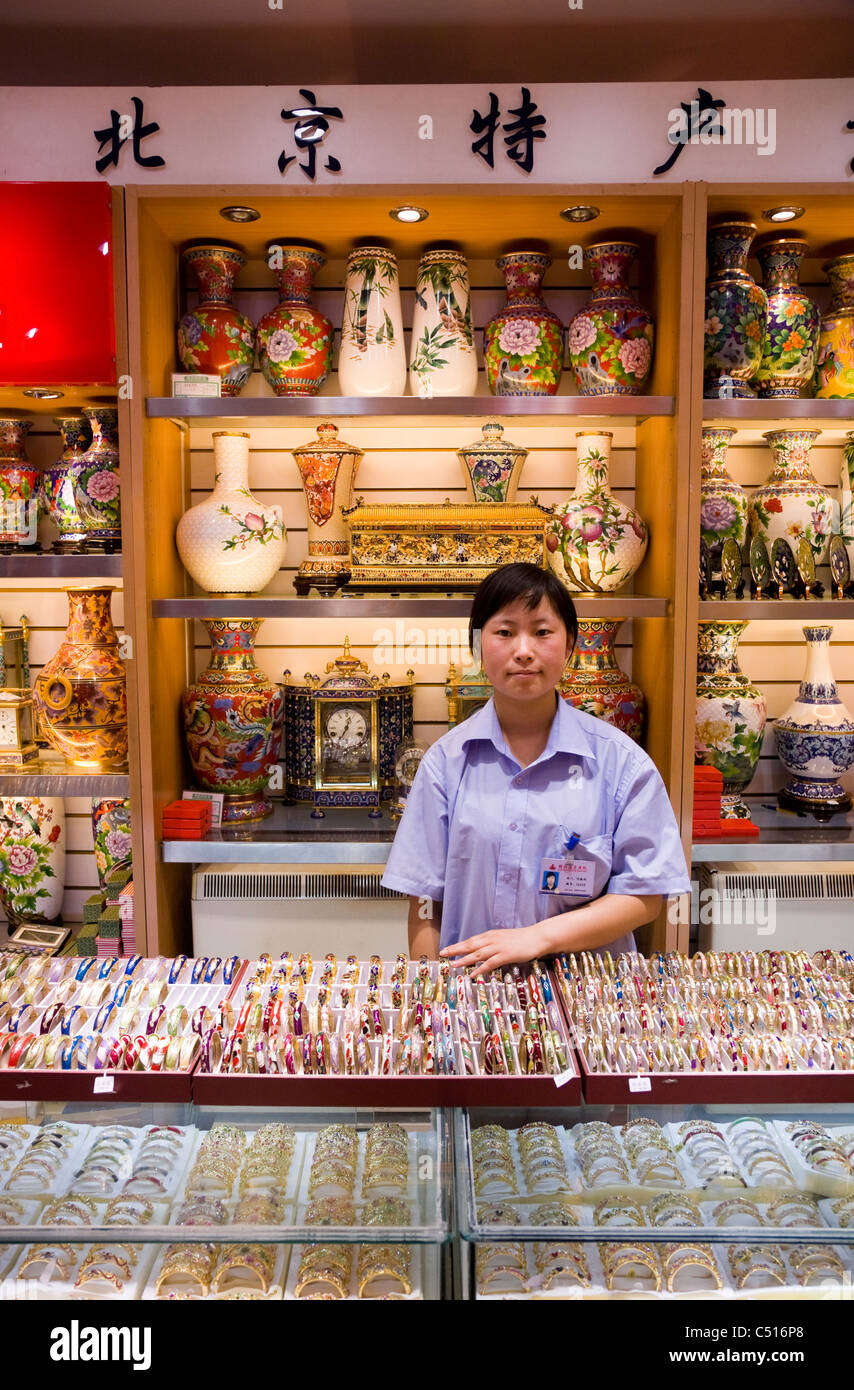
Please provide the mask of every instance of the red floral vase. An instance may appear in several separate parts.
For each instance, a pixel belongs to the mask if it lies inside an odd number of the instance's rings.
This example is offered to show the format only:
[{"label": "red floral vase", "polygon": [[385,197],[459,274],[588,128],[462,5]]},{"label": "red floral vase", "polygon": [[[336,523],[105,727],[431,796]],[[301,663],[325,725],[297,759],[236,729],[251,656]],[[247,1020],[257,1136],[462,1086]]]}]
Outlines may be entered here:
[{"label": "red floral vase", "polygon": [[593,292],[589,303],[571,320],[568,331],[569,352],[579,392],[583,396],[634,395],[643,392],[651,370],[654,332],[651,316],[633,297],[628,285],[629,270],[639,248],[633,243],[607,242],[585,248],[584,258],[591,271]]},{"label": "red floral vase", "polygon": [[40,472],[27,458],[25,450],[26,437],[31,427],[31,421],[14,418],[0,418],[0,553],[13,553],[23,546],[35,545],[37,537],[38,499]]},{"label": "red floral vase", "polygon": [[638,743],[642,741],[645,711],[645,698],[639,686],[633,683],[618,665],[614,649],[617,632],[625,618],[579,619],[577,640],[559,686],[561,695],[574,706],[617,727]]},{"label": "red floral vase", "polygon": [[261,318],[257,326],[259,364],[266,380],[278,396],[315,395],[326,380],[331,368],[333,328],[329,320],[312,305],[311,296],[313,278],[326,262],[326,258],[318,251],[302,246],[277,244],[270,247],[268,260],[273,266],[279,286],[280,304]]},{"label": "red floral vase", "polygon": [[204,619],[211,641],[211,658],[208,666],[185,692],[182,701],[184,729],[194,777],[200,788],[225,794],[223,823],[261,820],[274,810],[263,794],[278,760],[284,710],[282,691],[255,665],[254,644],[262,619]]},{"label": "red floral vase", "polygon": [[511,252],[496,261],[497,268],[505,275],[508,302],[490,321],[484,330],[486,375],[490,391],[497,396],[536,396],[556,394],[562,372],[563,328],[561,322],[545,303],[540,293],[543,277],[552,263],[550,256],[537,252],[521,250]]},{"label": "red floral vase", "polygon": [[207,244],[188,248],[182,255],[183,266],[193,271],[200,285],[202,297],[194,309],[186,313],[179,323],[177,335],[179,359],[188,373],[220,375],[222,396],[234,396],[239,394],[251,376],[255,358],[255,337],[252,323],[235,308],[232,302],[233,285],[237,275],[246,263],[246,257],[238,249],[218,244]]}]

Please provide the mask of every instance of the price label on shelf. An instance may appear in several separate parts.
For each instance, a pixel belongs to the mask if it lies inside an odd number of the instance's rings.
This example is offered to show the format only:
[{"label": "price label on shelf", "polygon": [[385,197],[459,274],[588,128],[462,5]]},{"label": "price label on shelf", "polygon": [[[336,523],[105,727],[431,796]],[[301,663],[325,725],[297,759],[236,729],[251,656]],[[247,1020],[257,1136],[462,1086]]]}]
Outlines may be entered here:
[{"label": "price label on shelf", "polygon": [[113,1075],[102,1075],[96,1077],[94,1081],[93,1094],[101,1094],[114,1092],[115,1086],[115,1079]]},{"label": "price label on shelf", "polygon": [[638,1076],[636,1077],[630,1077],[628,1080],[629,1091],[634,1093],[651,1091],[652,1087],[650,1078],[645,1076]]},{"label": "price label on shelf", "polygon": [[568,1070],[558,1074],[553,1077],[554,1083],[557,1088],[562,1087],[570,1081],[574,1079],[575,1075],[574,1071]]}]

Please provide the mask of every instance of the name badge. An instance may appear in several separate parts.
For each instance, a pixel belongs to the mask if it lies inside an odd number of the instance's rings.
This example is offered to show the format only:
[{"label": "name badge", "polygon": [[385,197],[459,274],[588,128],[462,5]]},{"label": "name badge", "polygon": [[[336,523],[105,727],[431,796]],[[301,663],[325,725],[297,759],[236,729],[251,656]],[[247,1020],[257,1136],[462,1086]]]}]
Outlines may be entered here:
[{"label": "name badge", "polygon": [[544,858],[541,862],[539,889],[541,892],[567,896],[590,897],[593,891],[595,866],[589,862],[576,862],[573,858],[559,859]]}]

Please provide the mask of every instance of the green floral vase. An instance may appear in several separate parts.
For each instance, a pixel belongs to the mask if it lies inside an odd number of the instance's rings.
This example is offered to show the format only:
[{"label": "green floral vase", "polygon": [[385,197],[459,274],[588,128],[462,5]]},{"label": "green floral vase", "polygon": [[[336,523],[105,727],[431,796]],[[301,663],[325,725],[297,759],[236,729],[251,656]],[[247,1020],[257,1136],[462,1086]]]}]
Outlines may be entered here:
[{"label": "green floral vase", "polygon": [[703,427],[702,436],[701,504],[700,510],[701,536],[712,553],[714,560],[718,560],[725,540],[732,538],[743,548],[746,539],[748,520],[748,498],[745,489],[731,478],[726,466],[727,449],[737,431],[732,428]]},{"label": "green floral vase", "polygon": [[26,922],[53,922],[59,917],[64,893],[66,832],[64,801],[60,798],[17,797],[0,799],[0,905],[10,929]]},{"label": "green floral vase", "polygon": [[795,550],[798,541],[803,535],[808,539],[817,565],[826,562],[831,534],[839,530],[839,504],[814,476],[809,461],[810,451],[821,430],[772,430],[763,435],[774,455],[774,468],[767,482],[752,494],[749,505],[750,533],[761,536],[770,554],[774,540],[782,538]]},{"label": "green floral vase", "polygon": [[706,287],[704,335],[704,398],[754,398],[755,392],[749,383],[758,375],[762,357],[767,315],[767,298],[764,290],[757,285],[747,270],[747,260],[756,229],[752,222],[727,220],[713,225],[708,230],[709,275]]},{"label": "green floral vase", "polygon": [[484,331],[485,368],[490,391],[498,397],[556,395],[562,371],[563,327],[557,316],[547,307],[540,293],[543,277],[553,262],[548,255],[519,249],[499,258],[495,263],[505,276],[508,303],[489,321]]},{"label": "green floral vase", "polygon": [[588,396],[635,395],[643,392],[651,370],[654,332],[651,316],[633,297],[628,286],[629,271],[638,251],[636,244],[625,242],[605,242],[584,249],[584,258],[592,273],[593,291],[589,304],[571,320],[568,331],[569,353],[580,395]]},{"label": "green floral vase", "polygon": [[726,622],[700,621],[698,639],[698,665],[695,725],[695,763],[716,767],[723,776],[722,819],[748,819],[749,811],[741,795],[754,776],[761,752],[766,719],[765,695],[741,671],[738,661],[738,642],[747,625],[745,621]]},{"label": "green floral vase", "polygon": [[854,253],[847,253],[828,261],[822,268],[829,278],[832,289],[831,303],[821,319],[818,348],[818,359],[814,393],[817,398],[848,399],[854,398]]}]

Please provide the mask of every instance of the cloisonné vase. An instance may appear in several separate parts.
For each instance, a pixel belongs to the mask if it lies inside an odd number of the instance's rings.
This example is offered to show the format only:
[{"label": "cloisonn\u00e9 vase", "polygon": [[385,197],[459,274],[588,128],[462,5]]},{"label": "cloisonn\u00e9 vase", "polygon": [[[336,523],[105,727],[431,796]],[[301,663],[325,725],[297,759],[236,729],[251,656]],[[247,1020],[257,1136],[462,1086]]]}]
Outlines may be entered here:
[{"label": "cloisonn\u00e9 vase", "polygon": [[729,444],[738,431],[732,428],[703,427],[702,431],[701,502],[700,513],[701,537],[709,549],[718,568],[723,543],[731,537],[742,548],[746,540],[748,520],[748,497],[745,489],[731,478],[726,466],[726,457]]},{"label": "cloisonn\u00e9 vase", "polygon": [[37,538],[38,503],[40,470],[27,459],[25,444],[31,421],[15,418],[0,418],[0,553],[13,553],[23,546],[35,545]]},{"label": "cloisonn\u00e9 vase", "polygon": [[456,451],[463,467],[468,500],[478,503],[511,503],[515,501],[520,473],[529,451],[503,438],[503,427],[498,420],[490,419],[482,426],[481,439]]},{"label": "cloisonn\u00e9 vase", "polygon": [[119,457],[118,410],[111,406],[83,408],[91,433],[91,442],[85,452],[78,457],[73,467],[75,506],[83,523],[86,550],[116,552],[121,546],[120,463]]},{"label": "cloisonn\u00e9 vase", "polygon": [[58,533],[52,549],[57,553],[78,553],[84,551],[88,533],[85,521],[77,502],[77,483],[82,463],[92,445],[92,430],[89,420],[80,412],[55,417],[54,421],[60,432],[63,447],[59,458],[45,469],[42,478],[42,504]]},{"label": "cloisonn\u00e9 vase", "polygon": [[848,556],[851,572],[854,573],[854,432],[849,432],[845,438],[840,474],[840,531]]},{"label": "cloisonn\u00e9 vase", "polygon": [[849,810],[853,800],[838,779],[854,765],[854,720],[840,698],[830,659],[831,626],[806,626],[802,629],[807,643],[806,669],[796,698],[774,725],[777,755],[791,779],[778,794],[779,802],[784,808],[809,811],[819,819],[826,819],[836,812]]},{"label": "cloisonn\u00e9 vase", "polygon": [[63,798],[23,797],[0,799],[0,906],[10,930],[27,922],[53,922],[59,917],[64,893],[65,878],[66,828]]},{"label": "cloisonn\u00e9 vase", "polygon": [[804,536],[809,540],[816,565],[826,563],[830,535],[839,529],[839,506],[828,490],[819,484],[813,474],[809,460],[810,450],[821,431],[793,429],[767,432],[763,435],[774,455],[774,467],[768,481],[753,492],[749,502],[749,521],[751,534],[761,536],[769,552],[777,538],[785,540],[794,551],[800,538]]},{"label": "cloisonn\u00e9 vase", "polygon": [[339,389],[341,395],[359,397],[401,396],[405,393],[407,370],[397,257],[384,247],[362,247],[351,251],[346,265],[339,361]]},{"label": "cloisonn\u00e9 vase", "polygon": [[695,763],[715,766],[723,775],[722,819],[749,819],[749,811],[741,795],[754,776],[761,752],[766,716],[765,695],[742,673],[738,660],[738,642],[747,625],[745,621],[726,622],[700,621],[698,637],[698,665],[695,724]]},{"label": "cloisonn\u00e9 vase", "polygon": [[413,395],[426,398],[452,396],[474,396],[477,387],[478,369],[471,312],[469,274],[465,256],[451,249],[430,251],[422,256],[417,269],[409,367],[410,388]]},{"label": "cloisonn\u00e9 vase", "polygon": [[323,421],[317,428],[317,439],[292,450],[302,481],[308,512],[308,553],[294,580],[295,591],[302,596],[314,587],[320,594],[329,594],[348,581],[351,573],[350,529],[341,509],[350,505],[353,486],[363,454],[361,449],[338,439],[337,425],[330,421]]},{"label": "cloisonn\u00e9 vase", "polygon": [[287,542],[281,505],[262,503],[249,492],[249,433],[242,431],[214,431],[213,436],[215,486],[209,497],[184,513],[177,526],[176,542],[182,562],[196,583],[208,593],[241,596],[260,592],[268,585],[281,566],[286,552]]},{"label": "cloisonn\u00e9 vase", "polygon": [[327,261],[319,251],[303,246],[277,243],[269,248],[268,263],[272,262],[279,288],[280,303],[260,318],[256,328],[259,363],[264,376],[278,396],[316,395],[331,371],[333,325],[312,303],[312,286],[314,277]]},{"label": "cloisonn\u00e9 vase", "polygon": [[579,618],[577,639],[559,685],[560,694],[575,707],[614,725],[638,743],[642,742],[645,710],[645,698],[639,686],[632,682],[619,665],[615,653],[615,644],[617,633],[625,617],[591,619]]},{"label": "cloisonn\u00e9 vase", "polygon": [[203,619],[211,641],[210,663],[183,695],[182,704],[184,730],[194,778],[200,788],[224,794],[223,823],[258,821],[271,814],[273,807],[263,794],[278,760],[283,718],[283,699],[280,687],[271,682],[255,662],[254,643],[263,619]]},{"label": "cloisonn\u00e9 vase", "polygon": [[496,266],[504,274],[507,293],[507,303],[488,323],[484,331],[485,366],[489,389],[495,396],[535,396],[556,394],[562,371],[563,328],[561,321],[546,305],[541,295],[542,280],[552,261],[548,255],[519,249],[496,260]]},{"label": "cloisonn\u00e9 vase", "polygon": [[188,248],[182,255],[183,266],[194,273],[200,287],[201,297],[195,308],[184,314],[177,329],[178,356],[186,373],[220,376],[222,396],[237,396],[251,377],[255,359],[255,335],[252,323],[234,307],[232,300],[235,278],[246,263],[246,256],[238,249],[223,244],[205,244]]},{"label": "cloisonn\u00e9 vase", "polygon": [[762,269],[762,282],[767,298],[767,318],[762,357],[757,378],[759,396],[765,398],[798,398],[804,388],[810,385],[815,370],[819,324],[819,308],[798,286],[800,264],[809,249],[807,243],[798,237],[775,237],[757,244],[755,253]]},{"label": "cloisonn\u00e9 vase", "polygon": [[823,269],[830,281],[832,292],[830,305],[821,318],[818,347],[815,396],[819,398],[854,398],[854,252],[836,257],[824,264]]},{"label": "cloisonn\u00e9 vase", "polygon": [[643,391],[651,371],[654,333],[651,315],[633,297],[628,284],[629,271],[638,251],[637,245],[626,242],[604,242],[584,249],[584,259],[591,272],[594,288],[589,303],[571,320],[568,330],[569,353],[580,395],[586,396],[635,395]]},{"label": "cloisonn\u00e9 vase", "polygon": [[67,588],[69,620],[63,643],[42,669],[35,681],[34,700],[42,732],[48,743],[74,767],[91,772],[122,769],[126,763],[128,748],[128,724],[125,668],[119,652],[119,641],[111,616],[112,585]]},{"label": "cloisonn\u00e9 vase", "polygon": [[611,431],[590,430],[576,432],[577,474],[575,489],[565,503],[553,506],[555,520],[547,524],[546,537],[547,556],[552,569],[573,593],[610,593],[623,586],[641,565],[648,543],[648,530],[645,522],[635,510],[616,499],[609,486]]},{"label": "cloisonn\u00e9 vase", "polygon": [[756,233],[756,226],[748,221],[727,221],[709,226],[707,239],[709,264],[709,274],[706,284],[704,335],[704,398],[753,398],[755,393],[750,383],[757,375],[761,364],[767,317],[767,298],[764,290],[757,285],[747,269],[749,251]]},{"label": "cloisonn\u00e9 vase", "polygon": [[128,798],[93,798],[91,804],[91,819],[96,865],[101,889],[105,891],[107,878],[113,870],[132,867],[131,804]]}]

